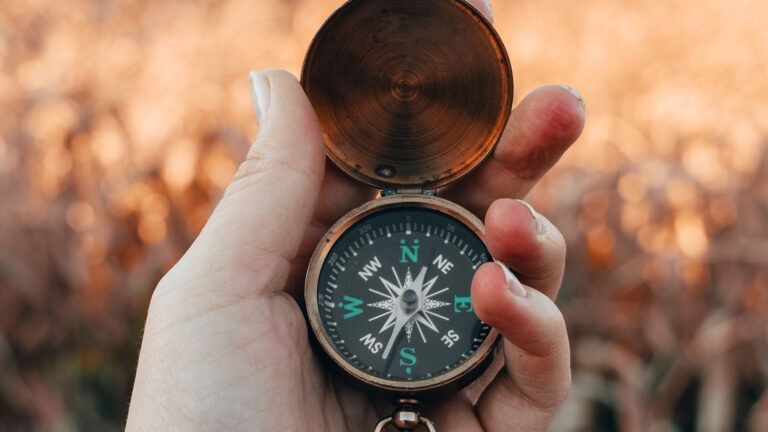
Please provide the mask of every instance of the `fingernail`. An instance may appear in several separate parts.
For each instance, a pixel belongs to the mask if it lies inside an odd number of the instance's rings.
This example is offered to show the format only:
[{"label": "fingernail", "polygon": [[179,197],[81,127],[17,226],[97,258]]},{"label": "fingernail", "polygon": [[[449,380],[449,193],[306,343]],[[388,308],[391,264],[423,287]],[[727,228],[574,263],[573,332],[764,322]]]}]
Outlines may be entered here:
[{"label": "fingernail", "polygon": [[[484,3],[485,6],[490,15],[492,16],[493,12],[493,9],[491,0],[483,0],[482,3]],[[490,16],[489,17],[490,19]]]},{"label": "fingernail", "polygon": [[545,233],[546,228],[544,224],[541,220],[541,217],[529,203],[523,200],[517,199],[516,201],[525,206],[530,212],[535,224],[536,235],[541,235]]},{"label": "fingernail", "polygon": [[253,108],[257,119],[260,124],[264,121],[268,112],[270,104],[270,82],[268,77],[263,73],[253,71],[250,72],[251,84],[251,92]]},{"label": "fingernail", "polygon": [[585,102],[580,92],[573,87],[569,85],[565,84],[559,84],[560,87],[568,91],[576,97],[583,112],[586,109]]},{"label": "fingernail", "polygon": [[499,262],[493,262],[501,268],[505,276],[507,286],[514,295],[524,298],[528,297],[528,291],[517,278],[509,269],[507,266]]}]

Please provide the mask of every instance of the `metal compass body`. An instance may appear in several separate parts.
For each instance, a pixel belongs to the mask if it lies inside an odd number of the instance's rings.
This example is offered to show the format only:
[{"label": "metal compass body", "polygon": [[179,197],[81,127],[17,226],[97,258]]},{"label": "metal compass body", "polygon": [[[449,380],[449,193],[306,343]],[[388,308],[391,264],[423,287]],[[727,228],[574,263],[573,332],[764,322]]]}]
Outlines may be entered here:
[{"label": "metal compass body", "polygon": [[433,197],[413,196],[396,196],[381,199],[343,219],[327,238],[328,242],[320,251],[315,268],[311,274],[307,302],[313,312],[317,306],[318,316],[311,322],[320,335],[321,343],[344,368],[363,381],[385,388],[397,388],[412,390],[427,389],[459,378],[487,355],[496,335],[488,325],[480,321],[474,312],[470,291],[472,278],[477,268],[492,259],[479,233],[479,222],[452,203]]},{"label": "metal compass body", "polygon": [[482,14],[464,0],[349,0],[327,20],[310,45],[300,79],[322,128],[328,157],[348,176],[382,190],[382,196],[348,213],[327,232],[310,261],[305,290],[308,320],[322,352],[355,381],[400,398],[394,416],[382,420],[376,431],[390,425],[405,429],[431,425],[415,409],[418,397],[438,395],[466,385],[488,365],[498,333],[476,317],[470,293],[473,275],[481,264],[493,260],[484,244],[482,223],[470,212],[453,203],[435,196],[437,192],[470,172],[491,154],[506,126],[511,110],[513,86],[508,56],[498,35]]}]

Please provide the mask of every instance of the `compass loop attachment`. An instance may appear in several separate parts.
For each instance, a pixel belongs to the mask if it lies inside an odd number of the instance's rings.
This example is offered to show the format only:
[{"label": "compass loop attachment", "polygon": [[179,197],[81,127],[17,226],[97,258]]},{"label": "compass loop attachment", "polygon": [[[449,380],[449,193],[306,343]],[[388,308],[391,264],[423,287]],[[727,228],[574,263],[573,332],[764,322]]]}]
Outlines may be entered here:
[{"label": "compass loop attachment", "polygon": [[402,399],[397,401],[397,407],[391,416],[383,419],[379,422],[373,432],[385,432],[388,426],[394,426],[397,430],[402,432],[409,431],[417,431],[423,426],[429,432],[437,432],[433,422],[427,418],[421,416],[418,410],[418,401],[413,399]]}]

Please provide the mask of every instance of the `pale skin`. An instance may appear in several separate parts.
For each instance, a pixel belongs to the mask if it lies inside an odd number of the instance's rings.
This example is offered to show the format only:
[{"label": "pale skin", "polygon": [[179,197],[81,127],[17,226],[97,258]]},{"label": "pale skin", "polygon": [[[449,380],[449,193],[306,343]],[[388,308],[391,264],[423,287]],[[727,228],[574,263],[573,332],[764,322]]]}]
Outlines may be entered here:
[{"label": "pale skin", "polygon": [[[261,126],[256,139],[207,224],[188,251],[158,285],[151,300],[127,424],[127,431],[369,431],[391,408],[387,400],[375,399],[322,368],[310,346],[310,335],[301,311],[303,280],[310,255],[325,231],[348,211],[373,198],[375,191],[350,179],[326,161],[321,131],[314,113],[297,80],[285,71],[269,71],[253,76],[256,112]],[[563,278],[565,246],[562,236],[552,224],[521,201],[539,178],[554,164],[582,132],[585,112],[583,102],[574,90],[561,86],[544,86],[527,95],[513,111],[509,124],[492,156],[474,172],[439,194],[469,209],[485,221],[488,248],[496,259],[507,264],[516,277],[492,263],[478,269],[472,284],[472,299],[477,316],[502,332],[503,368],[495,375],[482,378],[488,385],[457,393],[424,407],[424,414],[432,418],[440,431],[545,431],[570,389],[570,362],[568,338],[563,317],[554,302]],[[489,18],[492,12],[487,4],[479,0],[472,2]]]}]

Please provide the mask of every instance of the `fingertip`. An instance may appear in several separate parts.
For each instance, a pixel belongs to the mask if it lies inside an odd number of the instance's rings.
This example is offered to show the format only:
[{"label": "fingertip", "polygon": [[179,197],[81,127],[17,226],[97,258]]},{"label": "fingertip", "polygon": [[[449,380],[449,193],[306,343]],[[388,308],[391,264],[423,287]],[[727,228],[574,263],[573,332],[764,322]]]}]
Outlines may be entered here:
[{"label": "fingertip", "polygon": [[[494,297],[497,295],[494,287],[500,283],[503,278],[503,275],[494,263],[484,263],[475,273],[472,282],[472,290],[473,302],[475,305],[475,309],[479,314],[484,313],[488,306],[494,304]],[[479,317],[482,319],[485,317]]]},{"label": "fingertip", "polygon": [[271,69],[260,72],[250,72],[254,108],[260,125],[255,141],[235,178],[237,180],[251,172],[253,168],[264,165],[261,161],[268,159],[277,160],[310,174],[317,179],[322,177],[325,155],[321,129],[313,108],[298,80],[291,72],[281,69]]},{"label": "fingertip", "polygon": [[278,80],[284,83],[298,83],[297,78],[289,71],[284,69],[276,68],[272,68],[260,72],[268,76],[272,79]]},{"label": "fingertip", "polygon": [[530,93],[521,105],[526,104],[527,118],[536,117],[538,122],[530,122],[534,126],[538,126],[544,140],[561,144],[567,147],[579,137],[584,127],[586,110],[584,101],[580,94],[572,87],[564,85],[548,85],[539,88]]},{"label": "fingertip", "polygon": [[270,115],[273,109],[276,114],[273,120],[282,121],[286,123],[292,123],[292,128],[299,128],[304,131],[311,131],[314,138],[320,139],[319,128],[319,124],[313,108],[300,83],[296,77],[289,71],[281,69],[270,69],[261,73],[269,79],[271,94]]},{"label": "fingertip", "polygon": [[499,327],[505,323],[508,317],[510,308],[509,303],[515,301],[509,297],[512,294],[507,286],[507,278],[499,265],[495,263],[486,263],[477,270],[474,276],[472,284],[472,295],[475,311],[480,319],[494,327]]},{"label": "fingertip", "polygon": [[[535,252],[541,249],[538,235],[540,230],[539,223],[529,207],[517,200],[503,198],[498,200],[491,204],[486,214],[485,222],[487,242],[491,253],[495,256],[509,256],[511,251],[526,251],[526,257],[531,259],[530,252]],[[507,258],[503,259],[508,262]]]},{"label": "fingertip", "polygon": [[480,267],[476,273],[472,285],[472,298],[475,311],[479,318],[498,330],[509,341],[532,355],[545,356],[557,351],[565,333],[565,326],[563,317],[556,305],[545,295],[535,290],[521,286],[522,291],[514,289],[513,283],[517,281],[514,275],[507,276],[499,263],[489,263]]},{"label": "fingertip", "polygon": [[585,113],[583,102],[570,91],[559,85],[550,85],[539,88],[528,94],[514,110],[500,143],[496,148],[494,158],[501,163],[503,167],[519,179],[533,181],[538,179],[559,160],[562,155],[579,137],[584,127]]}]

